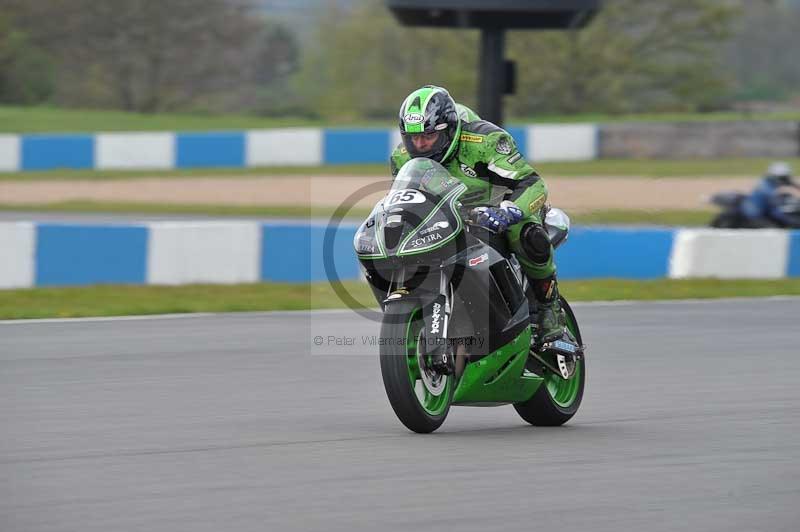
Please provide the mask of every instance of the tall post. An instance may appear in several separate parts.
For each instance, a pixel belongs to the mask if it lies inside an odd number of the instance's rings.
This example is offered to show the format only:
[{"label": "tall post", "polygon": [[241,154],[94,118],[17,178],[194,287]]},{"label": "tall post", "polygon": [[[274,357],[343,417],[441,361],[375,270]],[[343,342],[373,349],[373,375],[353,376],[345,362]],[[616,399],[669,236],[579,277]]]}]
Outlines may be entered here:
[{"label": "tall post", "polygon": [[502,104],[502,98],[505,88],[504,54],[505,42],[505,30],[501,28],[484,28],[481,32],[481,47],[479,71],[479,113],[481,118],[502,126],[503,119]]}]

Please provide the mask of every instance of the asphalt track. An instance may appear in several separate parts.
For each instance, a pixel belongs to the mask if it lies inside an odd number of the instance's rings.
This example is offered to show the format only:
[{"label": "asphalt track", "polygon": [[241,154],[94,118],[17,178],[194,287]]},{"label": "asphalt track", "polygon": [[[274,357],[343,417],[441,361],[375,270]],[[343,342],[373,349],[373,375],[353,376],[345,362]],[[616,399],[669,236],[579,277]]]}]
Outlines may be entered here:
[{"label": "asphalt track", "polygon": [[[547,429],[526,426],[511,408],[455,408],[440,431],[427,437],[408,433],[395,418],[384,395],[375,351],[360,338],[378,333],[378,325],[346,312],[208,315],[199,317],[0,324],[0,529],[4,531],[214,531],[355,530],[748,531],[795,531],[800,527],[800,348],[800,298],[708,302],[575,305],[589,350],[587,394],[579,414],[566,427]],[[352,346],[328,346],[327,336],[355,339]],[[314,346],[314,336],[323,336],[323,346]]]}]

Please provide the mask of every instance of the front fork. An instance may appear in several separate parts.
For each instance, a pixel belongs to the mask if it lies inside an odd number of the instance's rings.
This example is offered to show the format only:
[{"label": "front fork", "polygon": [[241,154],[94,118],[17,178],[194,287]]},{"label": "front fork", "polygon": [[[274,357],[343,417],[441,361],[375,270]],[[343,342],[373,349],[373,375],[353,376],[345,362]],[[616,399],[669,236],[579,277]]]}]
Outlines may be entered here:
[{"label": "front fork", "polygon": [[[440,374],[461,376],[466,363],[466,348],[460,343],[455,353],[450,349],[447,341],[449,325],[452,313],[454,296],[452,284],[444,268],[440,266],[438,291],[431,301],[423,305],[422,309],[424,324],[423,335],[425,362],[430,368]],[[403,286],[397,286],[394,274],[384,303],[405,297],[409,294]],[[402,268],[396,278],[403,279],[405,274]],[[433,292],[428,290],[428,296],[424,299],[429,299]]]},{"label": "front fork", "polygon": [[431,364],[431,368],[441,374],[454,374],[456,367],[455,361],[447,341],[449,324],[452,311],[453,294],[451,285],[444,269],[440,267],[439,292],[432,301],[423,308],[425,350],[426,358]]}]

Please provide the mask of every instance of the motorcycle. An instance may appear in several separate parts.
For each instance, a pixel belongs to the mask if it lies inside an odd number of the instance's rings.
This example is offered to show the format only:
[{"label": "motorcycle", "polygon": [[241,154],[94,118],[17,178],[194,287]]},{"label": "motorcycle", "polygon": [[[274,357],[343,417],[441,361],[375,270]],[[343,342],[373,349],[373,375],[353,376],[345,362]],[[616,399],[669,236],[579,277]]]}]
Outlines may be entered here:
[{"label": "motorcycle", "polygon": [[711,221],[711,227],[720,228],[800,228],[800,198],[792,194],[778,190],[785,186],[792,186],[799,188],[795,183],[790,180],[767,177],[760,181],[756,188],[749,194],[737,192],[724,192],[712,195],[708,201],[722,209]]},{"label": "motorcycle", "polygon": [[[536,329],[536,300],[518,261],[508,248],[506,237],[471,223],[460,199],[467,187],[434,160],[416,157],[401,168],[388,194],[379,201],[353,237],[355,252],[382,313],[380,340],[380,365],[385,390],[395,414],[408,429],[420,433],[434,432],[445,420],[451,406],[495,406],[512,404],[524,421],[537,426],[560,426],[574,416],[582,401],[586,378],[585,349],[575,315],[563,296],[560,301],[567,318],[562,337],[547,344],[539,340]],[[568,236],[569,218],[557,208],[546,212],[545,225],[554,248],[562,244]]]}]

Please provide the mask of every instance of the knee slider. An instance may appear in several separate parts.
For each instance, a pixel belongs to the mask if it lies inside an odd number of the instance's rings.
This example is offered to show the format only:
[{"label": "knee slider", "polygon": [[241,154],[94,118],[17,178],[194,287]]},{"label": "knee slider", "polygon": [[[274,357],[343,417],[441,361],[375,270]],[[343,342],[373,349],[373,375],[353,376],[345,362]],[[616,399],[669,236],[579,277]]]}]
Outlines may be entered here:
[{"label": "knee slider", "polygon": [[526,225],[521,232],[520,237],[520,244],[523,250],[530,260],[537,264],[545,264],[550,260],[552,248],[548,234],[542,225],[530,223]]}]

